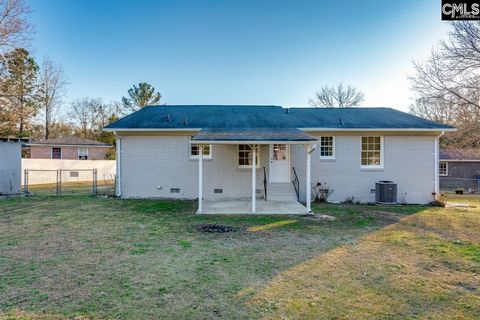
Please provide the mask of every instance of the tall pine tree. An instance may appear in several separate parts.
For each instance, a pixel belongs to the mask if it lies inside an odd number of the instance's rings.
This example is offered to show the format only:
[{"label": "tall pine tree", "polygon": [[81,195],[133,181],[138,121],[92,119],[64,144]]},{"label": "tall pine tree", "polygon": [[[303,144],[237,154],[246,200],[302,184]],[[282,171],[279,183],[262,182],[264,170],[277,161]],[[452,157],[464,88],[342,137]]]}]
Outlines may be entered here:
[{"label": "tall pine tree", "polygon": [[34,59],[30,56],[28,51],[22,48],[17,48],[5,54],[0,57],[0,94],[2,105],[2,112],[0,112],[3,118],[4,128],[11,132],[15,132],[20,136],[25,136],[33,118],[36,114],[39,106],[38,101],[38,76],[39,68]]}]

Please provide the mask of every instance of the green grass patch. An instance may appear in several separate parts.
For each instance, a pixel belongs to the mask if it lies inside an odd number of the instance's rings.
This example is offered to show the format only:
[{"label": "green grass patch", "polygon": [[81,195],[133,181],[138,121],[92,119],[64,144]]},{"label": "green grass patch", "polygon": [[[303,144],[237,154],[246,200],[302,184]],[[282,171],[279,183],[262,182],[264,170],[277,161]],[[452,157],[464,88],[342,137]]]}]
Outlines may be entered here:
[{"label": "green grass patch", "polygon": [[[480,212],[476,209],[444,209],[414,206],[340,205],[329,204],[313,205],[314,212],[335,216],[335,221],[324,221],[300,216],[211,215],[195,215],[197,202],[169,200],[106,199],[87,196],[71,196],[59,197],[36,196],[0,200],[0,319],[62,319],[66,318],[141,319],[233,318],[237,319],[272,318],[395,318],[396,311],[403,318],[435,318],[435,314],[428,312],[436,308],[445,314],[445,318],[469,318],[479,308],[478,285],[472,282],[480,262],[478,235],[480,231]],[[204,233],[197,229],[203,224],[219,224],[234,227],[235,233]]]}]

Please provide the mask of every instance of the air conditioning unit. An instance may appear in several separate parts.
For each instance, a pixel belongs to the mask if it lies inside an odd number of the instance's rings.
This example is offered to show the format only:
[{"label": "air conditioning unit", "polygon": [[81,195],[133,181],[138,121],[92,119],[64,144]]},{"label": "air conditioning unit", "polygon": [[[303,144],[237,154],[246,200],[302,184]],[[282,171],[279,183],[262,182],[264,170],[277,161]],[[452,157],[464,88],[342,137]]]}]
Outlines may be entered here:
[{"label": "air conditioning unit", "polygon": [[376,183],[376,194],[375,201],[381,203],[397,203],[397,184],[391,181],[380,181]]}]

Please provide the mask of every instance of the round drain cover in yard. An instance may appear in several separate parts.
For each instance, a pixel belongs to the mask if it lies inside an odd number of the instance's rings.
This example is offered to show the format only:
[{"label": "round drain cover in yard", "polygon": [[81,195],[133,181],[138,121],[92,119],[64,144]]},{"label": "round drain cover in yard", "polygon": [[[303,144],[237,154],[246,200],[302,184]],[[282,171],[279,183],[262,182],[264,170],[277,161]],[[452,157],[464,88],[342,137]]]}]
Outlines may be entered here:
[{"label": "round drain cover in yard", "polygon": [[234,227],[222,225],[214,224],[205,224],[207,225],[202,225],[197,228],[199,232],[200,231],[202,232],[217,233],[225,233],[235,231],[237,230]]}]

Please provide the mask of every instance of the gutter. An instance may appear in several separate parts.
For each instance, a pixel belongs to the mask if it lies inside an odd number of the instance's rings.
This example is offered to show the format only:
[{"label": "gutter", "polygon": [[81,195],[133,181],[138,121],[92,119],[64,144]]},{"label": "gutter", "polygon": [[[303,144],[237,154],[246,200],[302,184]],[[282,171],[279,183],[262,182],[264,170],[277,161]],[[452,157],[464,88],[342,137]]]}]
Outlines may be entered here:
[{"label": "gutter", "polygon": [[200,131],[203,129],[199,128],[104,128],[103,131],[108,132],[112,132],[116,133],[117,131],[120,132],[162,132],[181,131],[185,131],[189,132],[194,131]]},{"label": "gutter", "polygon": [[113,146],[108,144],[103,145],[93,144],[52,144],[32,143],[26,143],[25,146],[28,147],[33,147],[31,146],[40,147],[80,147],[78,148],[86,147],[90,148],[95,147],[99,147],[110,148]]},{"label": "gutter", "polygon": [[[436,132],[440,131],[445,132],[453,132],[458,130],[455,128],[320,128],[295,128],[302,131],[320,132],[329,131],[369,131],[376,132],[380,131],[387,132],[391,131],[396,132]],[[104,128],[103,130],[107,132],[161,132],[184,131],[186,132],[199,131],[203,130],[200,128]]]},{"label": "gutter", "polygon": [[227,145],[248,144],[257,144],[261,145],[268,144],[288,144],[292,145],[295,144],[302,145],[310,143],[317,142],[317,138],[312,140],[303,140],[298,141],[292,140],[240,140],[190,140],[191,144],[223,144]]},{"label": "gutter", "polygon": [[454,132],[458,130],[455,128],[296,128],[303,131],[319,132],[326,131],[370,131],[375,132],[380,131],[387,132],[391,131],[396,132],[436,132],[440,131],[445,132]]},{"label": "gutter", "polygon": [[117,134],[115,130],[114,132],[116,139],[116,161],[117,187],[116,193],[117,197],[121,197],[122,193],[122,184],[121,157],[121,138]]},{"label": "gutter", "polygon": [[434,143],[434,185],[435,199],[437,199],[439,195],[440,190],[439,189],[439,140],[445,133],[445,131],[443,131],[435,138]]}]

